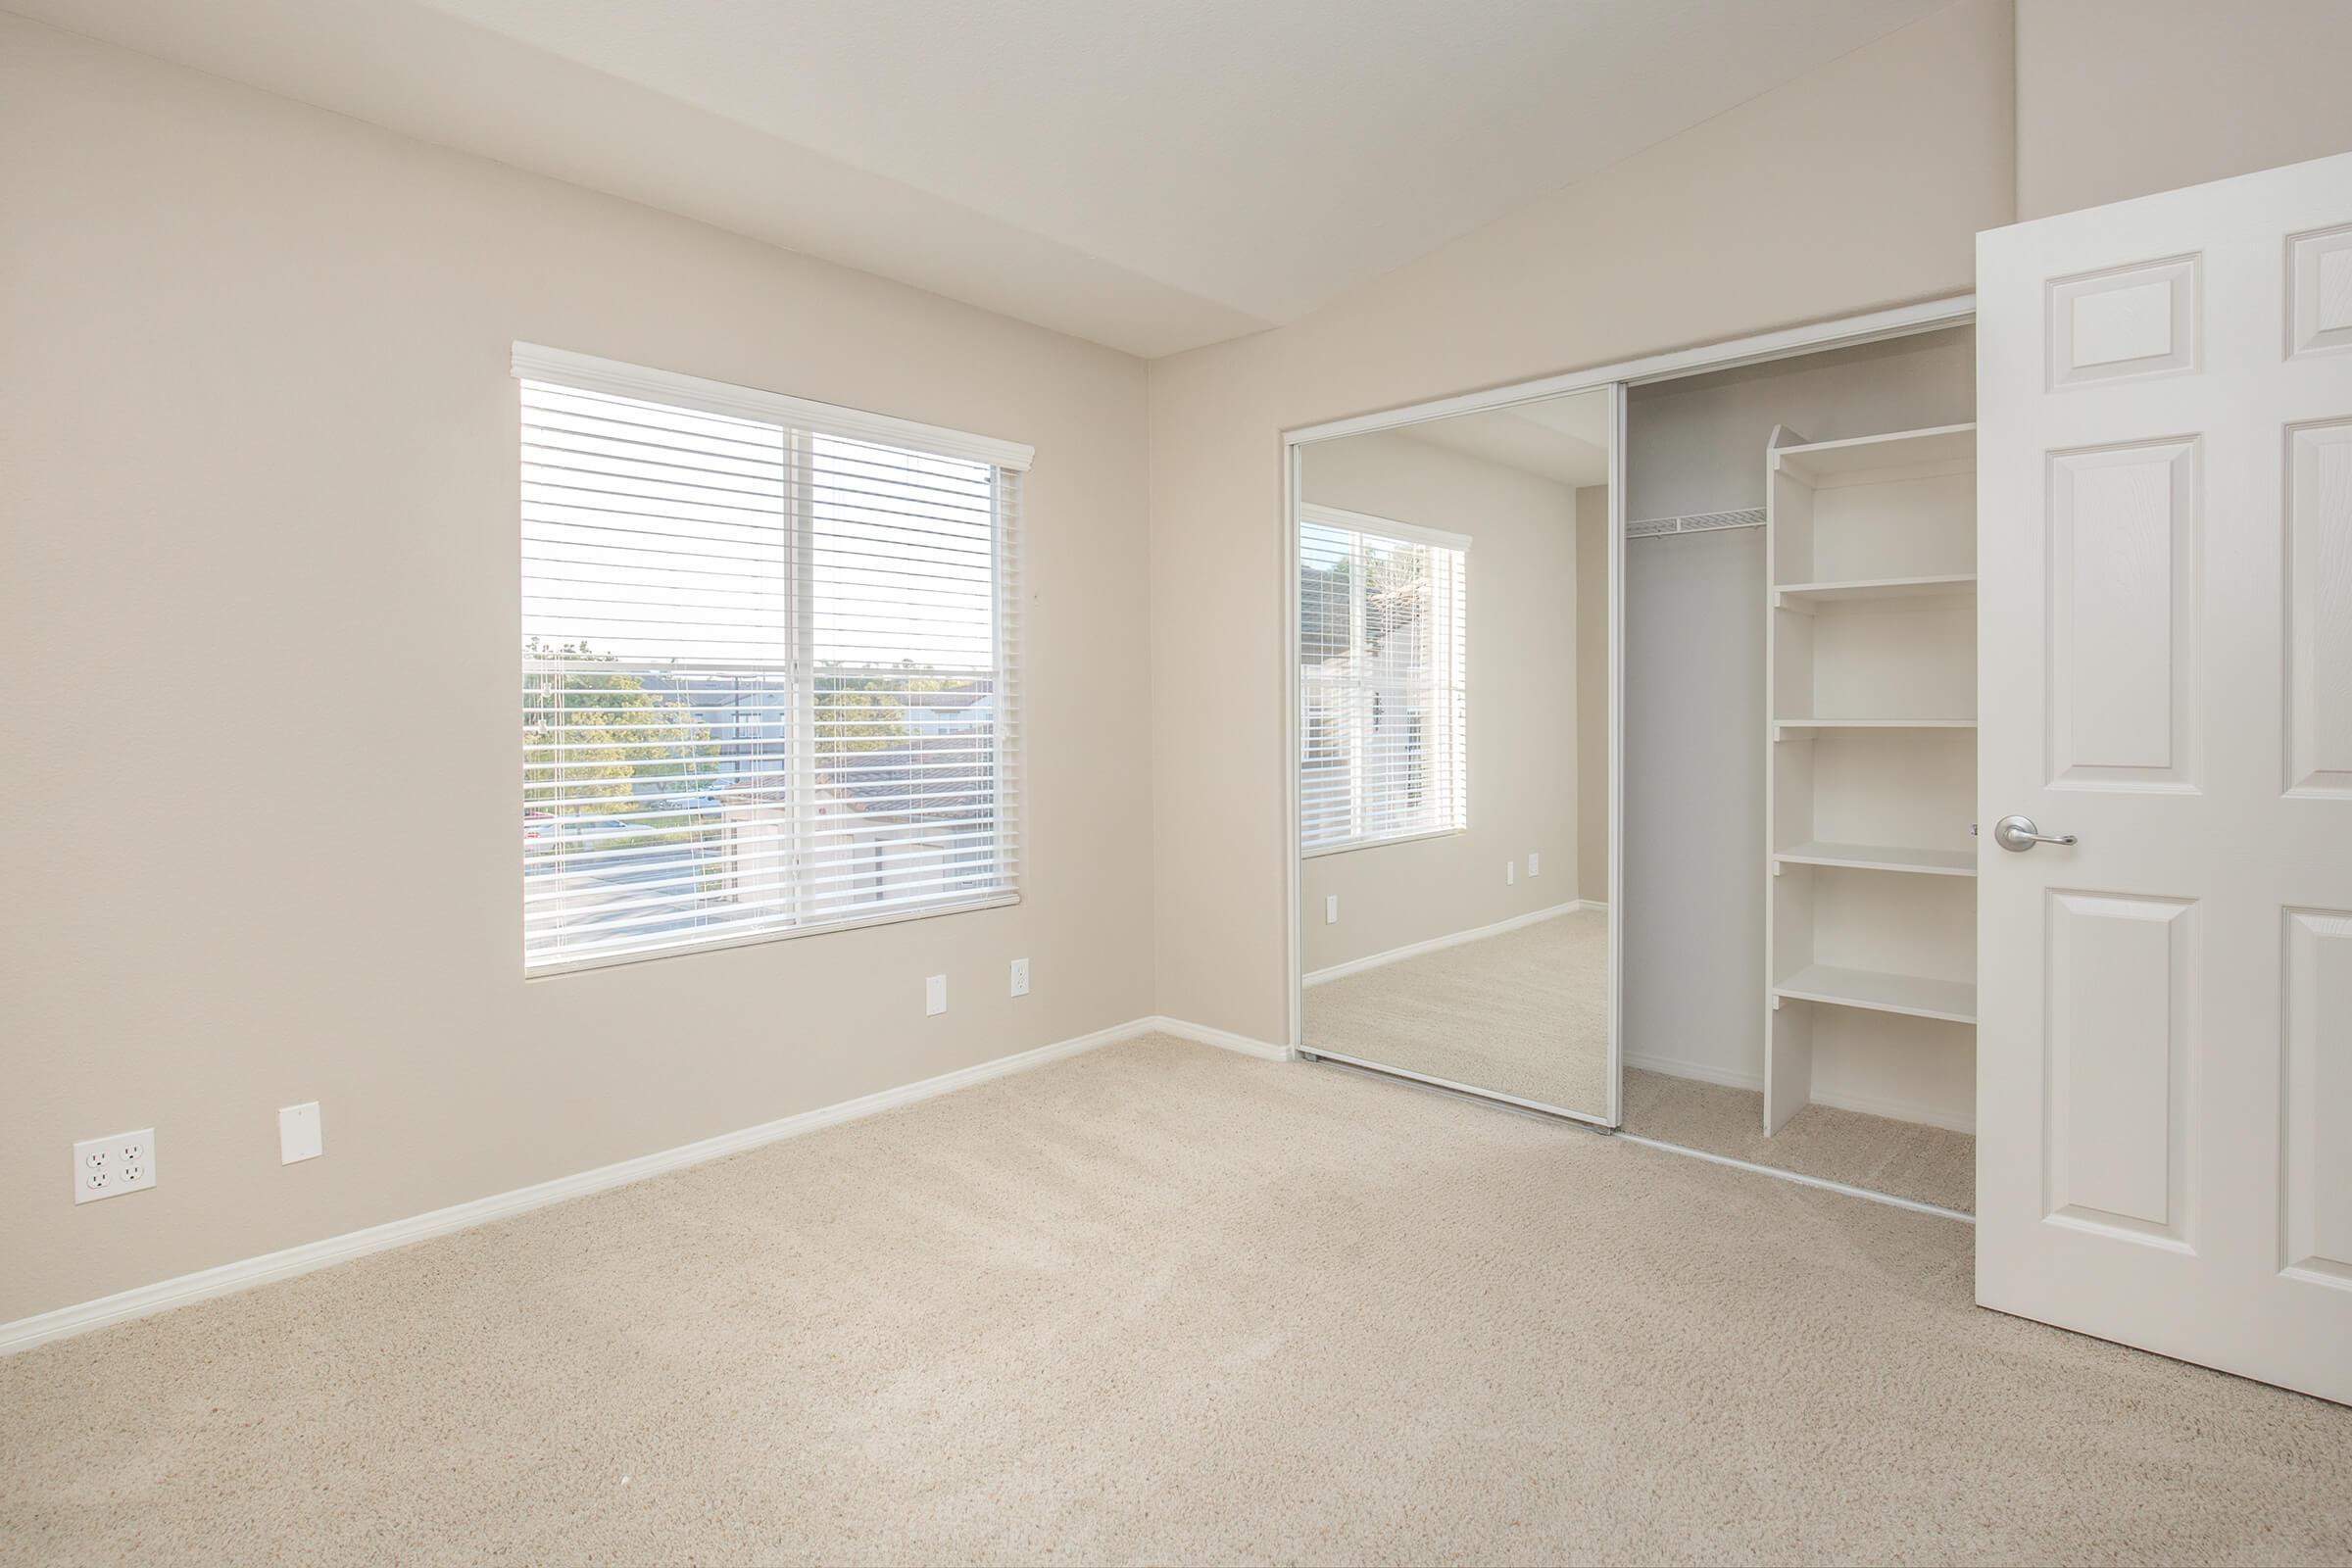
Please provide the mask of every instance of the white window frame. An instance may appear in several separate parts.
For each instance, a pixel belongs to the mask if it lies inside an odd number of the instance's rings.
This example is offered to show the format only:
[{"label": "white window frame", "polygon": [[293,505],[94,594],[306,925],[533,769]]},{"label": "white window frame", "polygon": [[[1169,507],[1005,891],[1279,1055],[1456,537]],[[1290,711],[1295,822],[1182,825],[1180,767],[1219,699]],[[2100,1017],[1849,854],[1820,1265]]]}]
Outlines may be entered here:
[{"label": "white window frame", "polygon": [[[1454,837],[1467,832],[1470,824],[1469,747],[1469,690],[1466,650],[1468,626],[1468,567],[1472,537],[1386,517],[1302,501],[1296,508],[1293,549],[1297,553],[1297,535],[1311,525],[1388,541],[1452,551],[1461,555],[1460,582],[1462,637],[1461,730],[1454,740],[1462,760],[1457,822],[1452,825],[1385,833],[1359,833],[1344,839],[1304,845],[1304,818],[1295,812],[1294,832],[1301,839],[1300,858],[1311,858],[1431,839]],[[1291,763],[1303,801],[1305,705],[1303,699],[1303,668],[1298,663],[1298,637],[1294,635],[1290,651],[1299,705],[1299,735]],[[1360,623],[1364,580],[1361,573],[1350,574],[1351,622]],[[1363,765],[1360,756],[1350,756],[1350,769],[1359,775]],[[1298,574],[1294,571],[1291,593],[1295,602],[1299,596]],[[1300,607],[1293,604],[1293,625],[1299,622]],[[1350,797],[1361,795],[1360,783],[1351,783]]]},{"label": "white window frame", "polygon": [[[1023,758],[1017,711],[1023,670],[1018,625],[1020,605],[1017,509],[1006,509],[1004,487],[998,486],[992,527],[993,667],[997,672],[993,771],[1004,885],[974,896],[883,912],[801,922],[796,905],[792,921],[689,939],[533,962],[522,954],[526,982],[602,968],[1015,905],[1021,902],[1027,807],[1020,776]],[[781,424],[798,446],[815,433],[989,465],[1017,477],[1033,466],[1033,446],[782,394],[519,341],[512,345],[511,375],[515,379],[655,402],[689,410]],[[796,653],[798,708],[809,708],[813,686],[806,677],[811,662]],[[796,639],[805,643],[814,618],[805,601],[793,621]],[[812,750],[805,733],[793,754],[805,767]],[[791,528],[789,549],[806,548],[806,531]],[[795,714],[795,728],[813,727],[813,710]],[[519,463],[522,447],[518,428],[514,446]]]}]

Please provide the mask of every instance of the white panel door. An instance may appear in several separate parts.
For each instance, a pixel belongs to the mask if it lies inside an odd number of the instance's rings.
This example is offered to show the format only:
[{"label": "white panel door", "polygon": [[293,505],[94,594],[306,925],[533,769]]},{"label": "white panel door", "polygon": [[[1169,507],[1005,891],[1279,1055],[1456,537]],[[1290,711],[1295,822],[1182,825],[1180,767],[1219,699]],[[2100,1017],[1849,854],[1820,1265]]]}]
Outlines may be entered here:
[{"label": "white panel door", "polygon": [[[2352,155],[2018,225],[1980,236],[1980,778],[1978,1300],[1983,1304],[2352,1403]],[[2076,842],[2002,849],[1993,824],[2013,813]]]}]

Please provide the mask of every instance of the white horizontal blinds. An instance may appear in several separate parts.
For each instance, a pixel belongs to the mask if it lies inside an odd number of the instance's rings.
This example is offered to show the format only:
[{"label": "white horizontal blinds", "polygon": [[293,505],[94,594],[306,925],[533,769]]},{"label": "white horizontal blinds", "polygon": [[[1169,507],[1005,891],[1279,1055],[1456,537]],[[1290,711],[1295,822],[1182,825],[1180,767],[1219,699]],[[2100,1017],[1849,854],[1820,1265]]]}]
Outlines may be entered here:
[{"label": "white horizontal blinds", "polygon": [[526,380],[522,400],[523,887],[525,965],[646,948],[792,917],[791,845],[778,834],[747,833],[726,821],[729,801],[789,798],[798,756],[785,431],[754,422]]},{"label": "white horizontal blinds", "polygon": [[1466,553],[1401,527],[1392,536],[1366,527],[1314,518],[1300,527],[1301,843],[1309,851],[1460,828],[1466,824]]},{"label": "white horizontal blinds", "polygon": [[525,376],[521,384],[524,930],[526,966],[547,966],[924,910],[1010,894],[1016,874],[1010,560],[1019,473],[1000,465],[760,417],[612,389],[621,368],[607,367],[584,387]]},{"label": "white horizontal blinds", "polygon": [[1354,591],[1360,534],[1312,524],[1300,525],[1300,803],[1302,846],[1309,849],[1354,839],[1360,757],[1353,651],[1361,642],[1360,598]]},{"label": "white horizontal blinds", "polygon": [[999,645],[1015,608],[999,590],[997,539],[1013,507],[1015,484],[984,464],[920,455],[820,435],[809,437],[801,473],[808,489],[814,731],[806,917],[824,920],[922,905],[1009,885],[1016,843],[1000,807],[1004,797],[998,761],[1013,722]]}]

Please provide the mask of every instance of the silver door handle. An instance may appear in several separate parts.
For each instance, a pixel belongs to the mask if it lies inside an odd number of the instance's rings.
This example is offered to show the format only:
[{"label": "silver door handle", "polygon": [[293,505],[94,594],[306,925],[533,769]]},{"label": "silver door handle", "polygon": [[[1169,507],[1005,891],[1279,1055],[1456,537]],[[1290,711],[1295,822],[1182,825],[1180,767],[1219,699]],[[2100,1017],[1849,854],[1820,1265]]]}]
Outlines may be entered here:
[{"label": "silver door handle", "polygon": [[2031,850],[2037,844],[2074,845],[2080,842],[2075,834],[2043,834],[2030,817],[2012,814],[1996,823],[1993,835],[1997,844],[2005,850],[2021,853]]}]

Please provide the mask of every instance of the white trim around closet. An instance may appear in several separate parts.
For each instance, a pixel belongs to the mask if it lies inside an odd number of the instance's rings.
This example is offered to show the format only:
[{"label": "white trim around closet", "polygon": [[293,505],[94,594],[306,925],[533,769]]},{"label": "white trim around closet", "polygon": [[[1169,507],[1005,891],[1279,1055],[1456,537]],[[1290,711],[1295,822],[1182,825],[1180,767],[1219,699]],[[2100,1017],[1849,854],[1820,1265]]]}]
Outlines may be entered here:
[{"label": "white trim around closet", "polygon": [[[1293,1053],[1317,1054],[1302,1042],[1303,990],[1298,743],[1298,534],[1302,447],[1310,443],[1586,392],[1609,392],[1612,398],[1609,697],[1610,885],[1609,916],[1611,1043],[1616,1061],[1606,1117],[1566,1116],[1614,1128],[1622,1120],[1623,902],[1622,816],[1624,794],[1624,707],[1623,635],[1627,391],[1631,387],[1965,324],[1976,318],[1976,296],[1964,294],[1606,365],[1286,430],[1283,434],[1284,483],[1277,532],[1285,604],[1285,635],[1279,650],[1284,707],[1281,765],[1285,782],[1288,1046]],[[1879,1196],[1804,1178],[1791,1178],[1867,1197]],[[1416,1075],[1365,1062],[1371,1069],[1409,1079]],[[1888,1200],[1902,1206],[1948,1212],[1906,1200]]]},{"label": "white trim around closet", "polygon": [[1971,1225],[1977,1222],[1972,1213],[1815,1176],[1623,1132],[1615,1134],[1620,1141],[1653,1150],[1693,1158],[1799,1185]]},{"label": "white trim around closet", "polygon": [[1906,336],[1974,319],[1976,296],[1966,294],[1842,318],[1815,322],[1717,344],[1648,356],[1524,382],[1320,423],[1283,432],[1289,447],[1599,389],[1612,383],[1644,384],[1787,358],[1827,348],[1854,346],[1880,339]]},{"label": "white trim around closet", "polygon": [[1318,1055],[1309,1052],[1302,1059],[1372,1077],[1394,1079],[1411,1088],[1473,1102],[1545,1121],[1571,1120],[1599,1136],[1646,1149],[1691,1158],[1796,1185],[1972,1225],[1977,1221],[1972,1213],[1815,1176],[1591,1124],[1579,1118],[1567,1118],[1555,1109],[1491,1091],[1468,1088],[1445,1080],[1404,1073],[1343,1055]]}]

